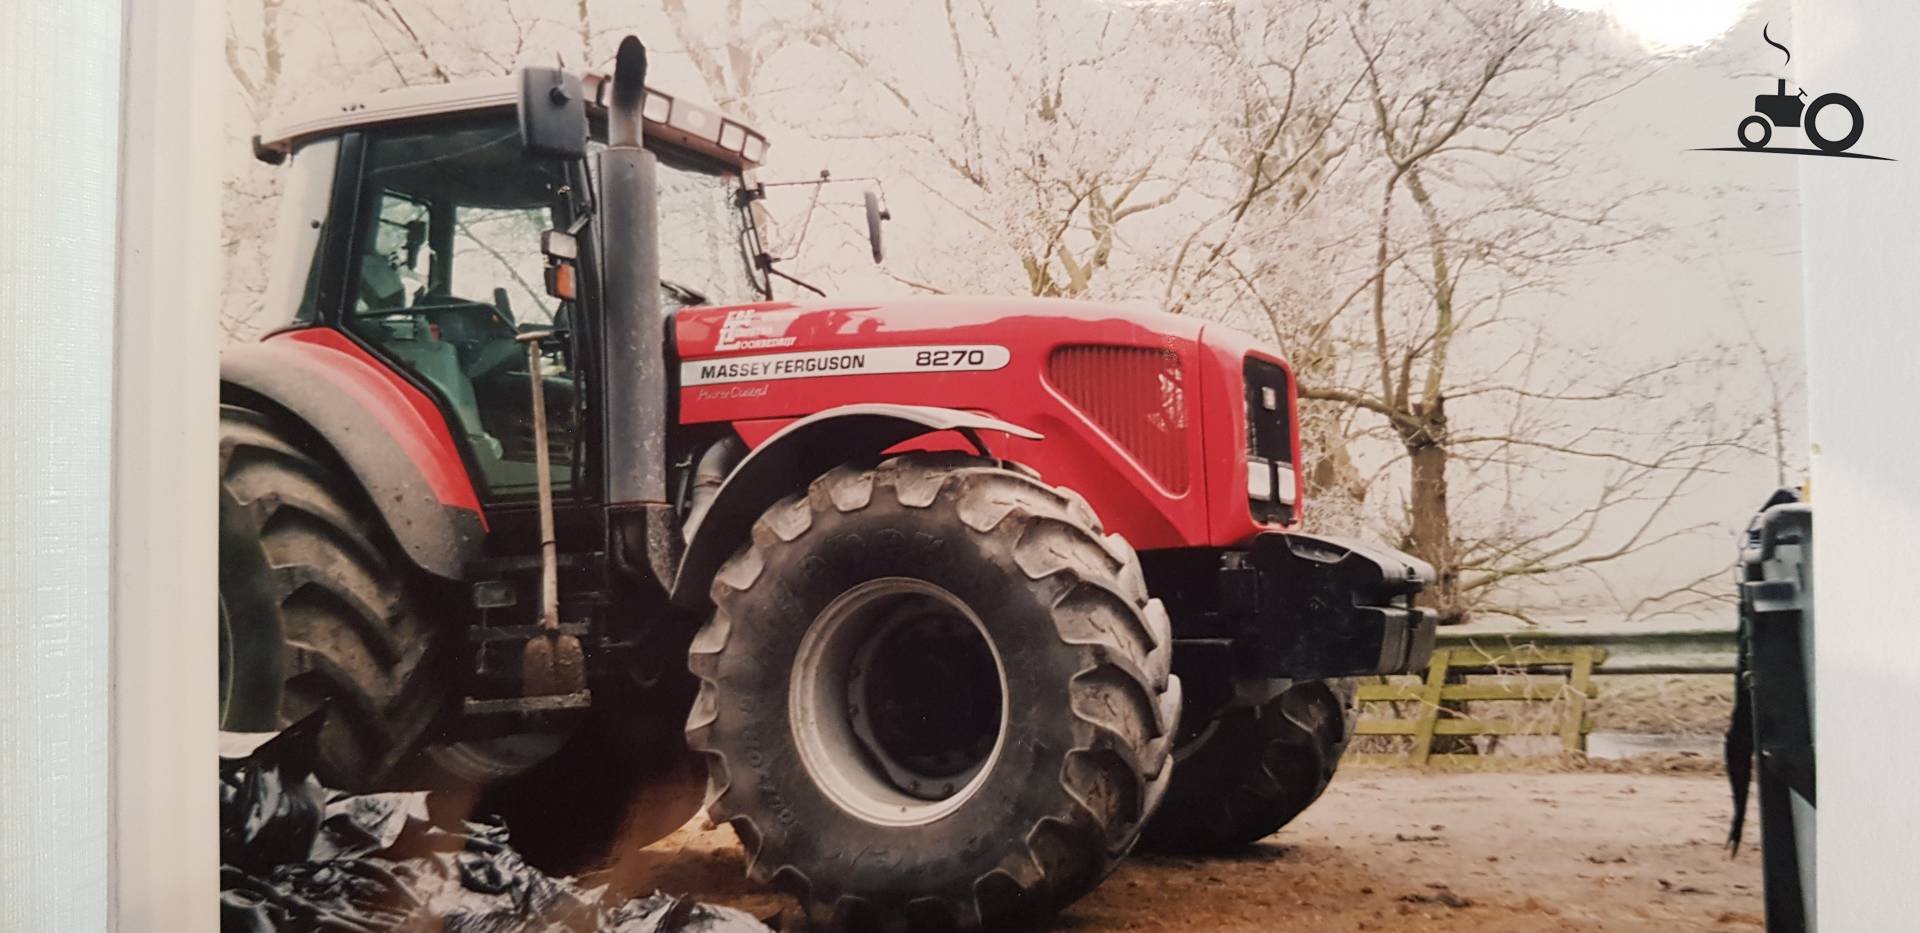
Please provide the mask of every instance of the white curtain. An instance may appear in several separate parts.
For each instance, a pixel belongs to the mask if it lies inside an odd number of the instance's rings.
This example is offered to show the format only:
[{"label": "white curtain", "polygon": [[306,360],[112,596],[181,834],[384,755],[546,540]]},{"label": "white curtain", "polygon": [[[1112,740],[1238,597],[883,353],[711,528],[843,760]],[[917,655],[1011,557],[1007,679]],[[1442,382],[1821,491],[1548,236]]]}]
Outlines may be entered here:
[{"label": "white curtain", "polygon": [[0,931],[104,929],[108,914],[108,625],[110,450],[121,35],[120,0],[76,0],[60,3],[8,0],[0,4],[0,290]]}]

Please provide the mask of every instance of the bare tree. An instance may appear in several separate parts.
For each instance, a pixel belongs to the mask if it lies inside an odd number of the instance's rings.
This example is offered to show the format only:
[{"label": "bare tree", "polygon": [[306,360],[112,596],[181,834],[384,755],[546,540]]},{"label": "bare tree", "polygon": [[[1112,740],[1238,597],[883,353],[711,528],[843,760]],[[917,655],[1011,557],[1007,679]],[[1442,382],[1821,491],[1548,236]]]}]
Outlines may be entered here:
[{"label": "bare tree", "polygon": [[1158,55],[1173,40],[1168,18],[1149,9],[1007,2],[1003,0],[914,0],[879,15],[836,9],[825,0],[812,0],[810,20],[792,36],[804,40],[812,75],[830,88],[829,104],[808,114],[829,128],[819,137],[845,147],[886,147],[890,165],[909,160],[916,170],[904,174],[931,211],[938,211],[947,248],[906,257],[894,280],[919,291],[1018,291],[1046,297],[1116,297],[1133,291],[1114,265],[1127,256],[1126,231],[1179,197],[1181,175],[1204,139],[1192,109],[1182,105],[1181,85],[1196,80]]},{"label": "bare tree", "polygon": [[[1668,526],[1669,509],[1728,451],[1746,442],[1741,426],[1712,423],[1693,411],[1657,425],[1608,423],[1658,401],[1663,380],[1691,367],[1685,358],[1651,359],[1626,367],[1557,345],[1548,326],[1513,309],[1527,296],[1550,292],[1579,261],[1642,245],[1663,231],[1634,210],[1652,192],[1609,185],[1568,125],[1649,74],[1648,61],[1600,46],[1564,10],[1520,0],[1409,6],[1363,4],[1344,15],[1343,29],[1361,76],[1350,115],[1355,133],[1343,161],[1371,202],[1368,244],[1337,240],[1354,263],[1353,286],[1313,322],[1311,334],[1347,363],[1303,372],[1301,395],[1363,413],[1359,434],[1389,439],[1399,450],[1388,466],[1405,465],[1409,484],[1394,523],[1405,547],[1434,564],[1440,578],[1428,597],[1449,622],[1477,608],[1524,614],[1507,596],[1519,581],[1571,574],[1653,548],[1698,529]],[[1552,475],[1566,459],[1601,466],[1603,474],[1581,473],[1589,499],[1557,514],[1533,514],[1515,498],[1529,477]],[[1617,517],[1630,509],[1640,520],[1617,528]]]}]

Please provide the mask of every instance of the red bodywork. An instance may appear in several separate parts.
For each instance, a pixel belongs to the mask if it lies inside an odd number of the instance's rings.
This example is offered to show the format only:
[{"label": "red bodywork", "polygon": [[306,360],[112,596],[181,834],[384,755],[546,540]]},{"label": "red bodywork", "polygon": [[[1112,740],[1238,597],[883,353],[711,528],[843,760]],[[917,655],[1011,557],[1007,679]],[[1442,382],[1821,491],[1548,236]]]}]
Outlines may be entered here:
[{"label": "red bodywork", "polygon": [[[1045,440],[1033,441],[1002,434],[984,439],[995,453],[1037,468],[1048,481],[1086,496],[1106,525],[1140,549],[1239,545],[1258,533],[1291,527],[1256,522],[1248,509],[1243,361],[1248,354],[1286,365],[1237,330],[1173,315],[1036,299],[907,299],[873,303],[774,303],[681,310],[674,319],[679,424],[730,423],[751,448],[799,417],[842,405],[875,402],[957,408],[979,412],[1040,432]],[[338,330],[315,328],[284,332],[265,341],[285,362],[374,413],[443,505],[480,512],[478,497],[443,415],[426,395]],[[900,349],[953,356],[977,350],[982,359],[973,369],[910,365],[900,372],[808,372],[793,359],[852,360],[881,370]],[[1159,382],[1153,386],[1118,376],[1123,363],[1145,361]],[[958,437],[932,436],[906,445],[924,450],[967,446]],[[1288,417],[1296,405],[1289,378]],[[1297,431],[1291,461],[1299,464]],[[1302,501],[1296,472],[1295,503]]]},{"label": "red bodywork", "polygon": [[272,334],[262,345],[262,351],[277,354],[276,364],[297,369],[317,386],[351,399],[357,407],[371,413],[404,454],[419,470],[429,490],[442,505],[481,513],[478,496],[445,418],[432,399],[341,332],[325,328],[307,328]]},{"label": "red bodywork", "polygon": [[[1256,523],[1248,509],[1243,362],[1248,353],[1286,365],[1240,332],[1190,318],[1061,301],[972,298],[763,304],[682,310],[674,317],[681,425],[730,422],[751,447],[798,417],[846,404],[876,402],[959,408],[979,412],[1040,432],[1042,442],[1001,435],[986,439],[996,453],[1038,469],[1048,482],[1072,488],[1088,498],[1109,530],[1121,532],[1136,549],[1234,545],[1283,526]],[[1128,378],[1101,379],[1121,362],[1150,365],[1158,387]],[[949,438],[915,447],[959,446]],[[1290,388],[1286,403],[1289,419],[1297,404]],[[1299,463],[1297,432],[1293,432],[1293,463]]]}]

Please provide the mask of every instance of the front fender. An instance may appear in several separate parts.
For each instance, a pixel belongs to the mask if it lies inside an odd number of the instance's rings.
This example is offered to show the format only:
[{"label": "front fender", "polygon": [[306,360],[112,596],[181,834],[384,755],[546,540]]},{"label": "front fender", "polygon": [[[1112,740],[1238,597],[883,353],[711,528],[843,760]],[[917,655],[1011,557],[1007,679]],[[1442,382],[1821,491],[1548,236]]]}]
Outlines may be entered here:
[{"label": "front fender", "polygon": [[1043,437],[1030,429],[972,412],[935,407],[873,403],[848,405],[827,409],[794,422],[768,438],[743,459],[722,484],[710,507],[685,530],[687,545],[672,587],[674,601],[686,607],[702,607],[709,601],[708,585],[722,563],[746,540],[754,522],[770,506],[842,463],[877,455],[901,443],[929,433],[956,431],[969,435],[983,451],[977,432],[999,432],[1034,441]]}]

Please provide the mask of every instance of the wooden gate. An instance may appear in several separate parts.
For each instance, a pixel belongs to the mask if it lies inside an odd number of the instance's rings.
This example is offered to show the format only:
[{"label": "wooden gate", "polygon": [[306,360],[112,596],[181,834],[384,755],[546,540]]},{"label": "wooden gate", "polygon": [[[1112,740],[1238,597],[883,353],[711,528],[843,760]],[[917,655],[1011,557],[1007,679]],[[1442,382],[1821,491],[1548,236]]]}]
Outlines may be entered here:
[{"label": "wooden gate", "polygon": [[[1408,754],[1354,754],[1349,759],[1441,766],[1472,767],[1484,761],[1483,755],[1434,753],[1437,736],[1559,735],[1564,751],[1584,753],[1592,722],[1587,715],[1588,701],[1598,695],[1592,676],[1596,666],[1606,661],[1607,649],[1590,646],[1548,647],[1521,644],[1488,650],[1478,647],[1437,647],[1423,682],[1363,683],[1358,690],[1361,712],[1356,735],[1411,736],[1413,746]],[[1464,714],[1466,702],[1505,702],[1564,704],[1556,716],[1474,719]],[[1411,718],[1368,718],[1367,704],[1418,702],[1417,715]],[[1471,684],[1464,681],[1468,674],[1526,675],[1524,684]]]}]

